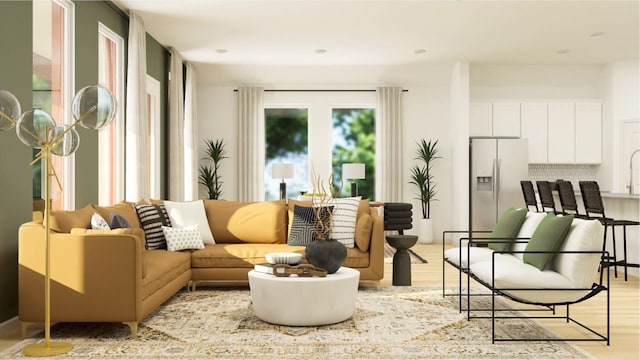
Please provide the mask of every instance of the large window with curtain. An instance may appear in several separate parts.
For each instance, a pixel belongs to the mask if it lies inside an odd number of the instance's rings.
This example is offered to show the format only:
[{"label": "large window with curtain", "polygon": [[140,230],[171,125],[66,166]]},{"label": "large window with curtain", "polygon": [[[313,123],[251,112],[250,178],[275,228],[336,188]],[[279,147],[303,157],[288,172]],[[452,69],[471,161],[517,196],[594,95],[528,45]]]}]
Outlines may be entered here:
[{"label": "large window with curtain", "polygon": [[358,194],[370,199],[375,199],[375,92],[282,92],[275,91],[265,93],[265,199],[279,199],[279,184],[282,179],[271,179],[271,164],[280,162],[291,163],[295,165],[294,179],[285,179],[287,186],[287,197],[292,198],[303,192],[314,190],[311,175],[315,173],[327,185],[330,176],[337,187],[341,187],[340,196],[350,196],[350,180],[342,179],[342,163],[365,163],[365,179],[358,180]]},{"label": "large window with curtain", "polygon": [[[73,122],[71,115],[71,102],[74,91],[73,63],[74,45],[73,41],[74,23],[74,3],[68,0],[33,1],[33,107],[43,109],[51,115],[57,124],[69,124]],[[72,155],[64,157],[52,156],[52,166],[63,188],[61,189],[54,180],[51,189],[51,203],[52,209],[73,209],[75,205],[74,162],[76,158]],[[43,181],[45,180],[41,164],[34,165],[33,190],[34,200],[43,198]]]},{"label": "large window with curtain", "polygon": [[117,100],[117,111],[115,119],[107,126],[99,130],[99,153],[98,157],[99,165],[99,204],[104,205],[114,204],[124,199],[124,145],[125,141],[124,120],[124,39],[104,25],[99,22],[99,54],[98,58],[99,74],[99,84],[109,90]]}]

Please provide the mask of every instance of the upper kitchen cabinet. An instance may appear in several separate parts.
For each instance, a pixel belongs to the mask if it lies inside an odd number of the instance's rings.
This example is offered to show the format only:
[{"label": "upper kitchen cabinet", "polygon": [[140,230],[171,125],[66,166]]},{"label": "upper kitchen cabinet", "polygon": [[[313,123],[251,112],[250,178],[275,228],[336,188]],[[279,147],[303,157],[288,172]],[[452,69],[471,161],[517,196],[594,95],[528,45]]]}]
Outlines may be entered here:
[{"label": "upper kitchen cabinet", "polygon": [[575,104],[572,102],[553,102],[548,104],[548,163],[557,163],[570,164],[575,163],[575,155],[576,151],[575,146]]},{"label": "upper kitchen cabinet", "polygon": [[497,102],[493,103],[487,102],[475,102],[470,104],[470,109],[469,113],[470,121],[470,136],[509,136],[520,137],[520,103],[510,102]]},{"label": "upper kitchen cabinet", "polygon": [[548,163],[547,138],[547,102],[528,102],[521,104],[521,137],[529,139],[528,144],[529,152],[528,150],[529,163],[538,164]]},{"label": "upper kitchen cabinet", "polygon": [[602,120],[602,111],[600,102],[580,102],[575,104],[575,162],[579,164],[597,164],[601,163],[602,130],[601,126]]}]

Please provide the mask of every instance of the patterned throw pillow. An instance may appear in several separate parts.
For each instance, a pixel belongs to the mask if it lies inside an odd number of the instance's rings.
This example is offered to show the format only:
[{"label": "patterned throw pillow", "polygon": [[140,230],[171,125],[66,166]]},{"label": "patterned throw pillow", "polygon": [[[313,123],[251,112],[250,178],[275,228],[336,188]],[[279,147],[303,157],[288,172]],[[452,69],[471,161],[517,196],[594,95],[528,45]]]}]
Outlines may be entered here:
[{"label": "patterned throw pillow", "polygon": [[94,212],[91,218],[91,228],[93,229],[106,230],[110,230],[111,228],[104,218],[99,214]]},{"label": "patterned throw pillow", "polygon": [[109,225],[111,229],[128,228],[133,228],[133,227],[125,217],[116,212],[113,212],[110,214]]},{"label": "patterned throw pillow", "polygon": [[[306,207],[294,205],[293,219],[291,229],[288,240],[288,245],[305,246],[317,239],[314,229],[315,221],[316,223],[318,207]],[[320,207],[320,216],[323,222],[329,222],[330,214],[334,207]],[[324,230],[324,238],[328,238],[328,230]]]},{"label": "patterned throw pillow", "polygon": [[323,202],[319,198],[314,198],[314,206],[332,206],[334,209],[332,219],[331,238],[340,242],[349,248],[353,248],[355,237],[357,216],[361,198],[359,195],[358,197],[340,198],[336,198],[328,199]]},{"label": "patterned throw pillow", "polygon": [[146,205],[142,204],[137,204],[135,208],[146,238],[146,248],[151,250],[154,249],[166,249],[166,241],[162,230],[162,226],[171,226],[170,220],[163,204],[150,204]]},{"label": "patterned throw pillow", "polygon": [[198,224],[196,224],[191,226],[181,228],[162,226],[162,231],[165,237],[167,245],[167,249],[170,251],[176,251],[188,249],[203,249],[204,245]]}]

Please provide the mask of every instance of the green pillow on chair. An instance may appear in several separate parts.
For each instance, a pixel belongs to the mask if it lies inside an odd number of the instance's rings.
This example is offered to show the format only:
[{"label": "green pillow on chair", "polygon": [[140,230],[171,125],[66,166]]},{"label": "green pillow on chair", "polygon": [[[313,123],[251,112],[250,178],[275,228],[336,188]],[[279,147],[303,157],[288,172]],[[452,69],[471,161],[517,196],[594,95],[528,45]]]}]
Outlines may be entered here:
[{"label": "green pillow on chair", "polygon": [[[527,209],[519,209],[509,208],[502,214],[494,228],[493,232],[491,233],[490,238],[495,239],[500,239],[505,240],[510,239],[512,240],[516,238],[527,214]],[[511,246],[512,242],[505,242],[493,243],[488,244],[489,248],[496,251],[506,251]]]},{"label": "green pillow on chair", "polygon": [[574,217],[573,215],[559,216],[552,214],[547,214],[537,227],[525,249],[522,260],[526,263],[536,267],[542,271],[550,264],[555,254],[551,253],[527,253],[530,251],[557,251],[562,245],[566,236],[570,229]]}]

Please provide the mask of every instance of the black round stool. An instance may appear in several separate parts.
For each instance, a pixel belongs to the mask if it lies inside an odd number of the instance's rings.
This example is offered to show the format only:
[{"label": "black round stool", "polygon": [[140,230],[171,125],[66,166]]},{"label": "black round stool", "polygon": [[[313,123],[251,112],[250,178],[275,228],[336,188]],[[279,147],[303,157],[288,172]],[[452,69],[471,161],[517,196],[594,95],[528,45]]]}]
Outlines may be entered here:
[{"label": "black round stool", "polygon": [[418,236],[412,235],[387,235],[386,239],[390,246],[396,249],[393,259],[393,273],[392,284],[395,286],[411,286],[411,261],[408,249],[415,245],[418,239]]}]

